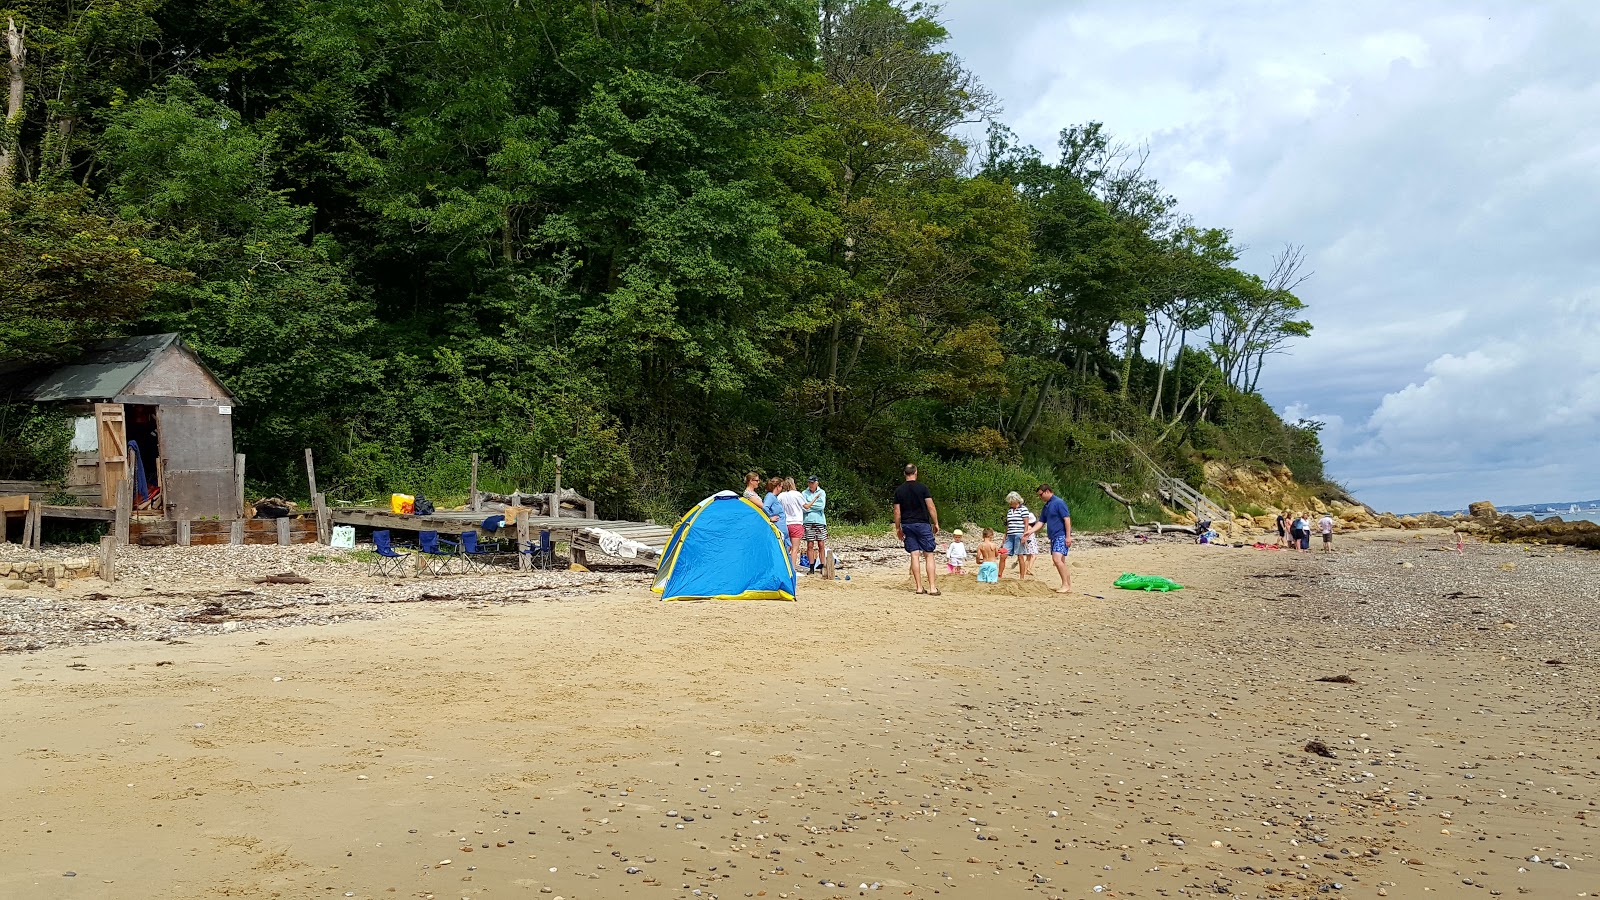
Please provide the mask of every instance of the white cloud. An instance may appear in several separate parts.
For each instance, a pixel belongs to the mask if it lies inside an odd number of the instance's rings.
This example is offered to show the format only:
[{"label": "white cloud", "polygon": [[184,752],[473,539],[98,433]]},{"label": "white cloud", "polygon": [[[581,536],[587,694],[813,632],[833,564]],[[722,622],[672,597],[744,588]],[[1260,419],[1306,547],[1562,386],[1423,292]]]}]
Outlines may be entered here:
[{"label": "white cloud", "polygon": [[1005,119],[1026,140],[1048,151],[1065,125],[1100,119],[1115,136],[1150,145],[1152,170],[1200,224],[1232,227],[1256,267],[1286,241],[1305,245],[1317,275],[1303,290],[1316,330],[1312,338],[1272,364],[1262,383],[1269,400],[1323,421],[1331,473],[1375,506],[1397,509],[1444,508],[1487,496],[1505,502],[1600,496],[1600,475],[1579,462],[1600,444],[1600,360],[1599,303],[1600,163],[1600,70],[1591,57],[1600,40],[1600,3],[1502,1],[1304,4],[1249,0],[1189,5],[1091,0],[1084,2],[950,0],[945,7],[956,49],[1007,103]]}]

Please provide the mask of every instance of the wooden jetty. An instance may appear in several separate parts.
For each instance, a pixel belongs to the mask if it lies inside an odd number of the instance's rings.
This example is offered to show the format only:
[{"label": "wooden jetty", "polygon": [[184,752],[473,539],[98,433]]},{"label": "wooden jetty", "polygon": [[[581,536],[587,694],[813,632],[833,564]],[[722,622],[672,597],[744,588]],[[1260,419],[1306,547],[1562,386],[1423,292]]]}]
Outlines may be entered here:
[{"label": "wooden jetty", "polygon": [[[526,540],[542,531],[550,531],[552,541],[569,543],[574,563],[585,564],[590,553],[605,555],[604,534],[608,533],[639,544],[634,559],[647,564],[656,564],[671,536],[671,529],[660,525],[617,520],[601,520],[568,516],[552,517],[524,513],[518,516],[517,532],[520,540]],[[403,532],[436,531],[447,536],[475,530],[485,537],[494,536],[478,528],[486,518],[500,513],[484,510],[440,510],[428,515],[398,515],[386,508],[370,507],[330,508],[329,514],[334,524]]]}]

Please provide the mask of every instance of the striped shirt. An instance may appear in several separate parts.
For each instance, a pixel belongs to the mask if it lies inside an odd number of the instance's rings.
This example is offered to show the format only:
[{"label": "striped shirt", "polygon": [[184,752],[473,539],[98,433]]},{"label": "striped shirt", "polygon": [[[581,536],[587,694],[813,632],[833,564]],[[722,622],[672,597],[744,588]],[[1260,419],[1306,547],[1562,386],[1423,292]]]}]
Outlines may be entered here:
[{"label": "striped shirt", "polygon": [[1021,535],[1024,531],[1027,524],[1035,519],[1025,504],[1009,510],[1006,516],[1006,535]]}]

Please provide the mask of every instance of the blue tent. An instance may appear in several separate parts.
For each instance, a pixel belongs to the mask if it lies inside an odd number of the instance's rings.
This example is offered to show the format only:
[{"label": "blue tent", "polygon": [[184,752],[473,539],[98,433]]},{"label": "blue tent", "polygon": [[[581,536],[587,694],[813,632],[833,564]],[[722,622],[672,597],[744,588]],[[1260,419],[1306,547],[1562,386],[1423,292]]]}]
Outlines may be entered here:
[{"label": "blue tent", "polygon": [[736,493],[722,492],[700,502],[680,520],[662,555],[653,590],[667,600],[717,599],[728,600],[795,600],[796,576],[778,531],[762,509]]}]

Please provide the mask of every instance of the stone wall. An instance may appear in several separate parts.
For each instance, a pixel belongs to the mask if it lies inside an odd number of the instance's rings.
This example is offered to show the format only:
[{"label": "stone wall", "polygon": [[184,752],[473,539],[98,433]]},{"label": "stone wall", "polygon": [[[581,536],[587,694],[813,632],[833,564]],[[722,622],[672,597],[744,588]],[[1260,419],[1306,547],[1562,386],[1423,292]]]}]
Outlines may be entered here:
[{"label": "stone wall", "polygon": [[98,574],[98,560],[84,558],[42,559],[19,562],[0,561],[0,587],[13,590],[21,590],[35,584],[54,587],[60,582],[70,579],[91,577]]}]

